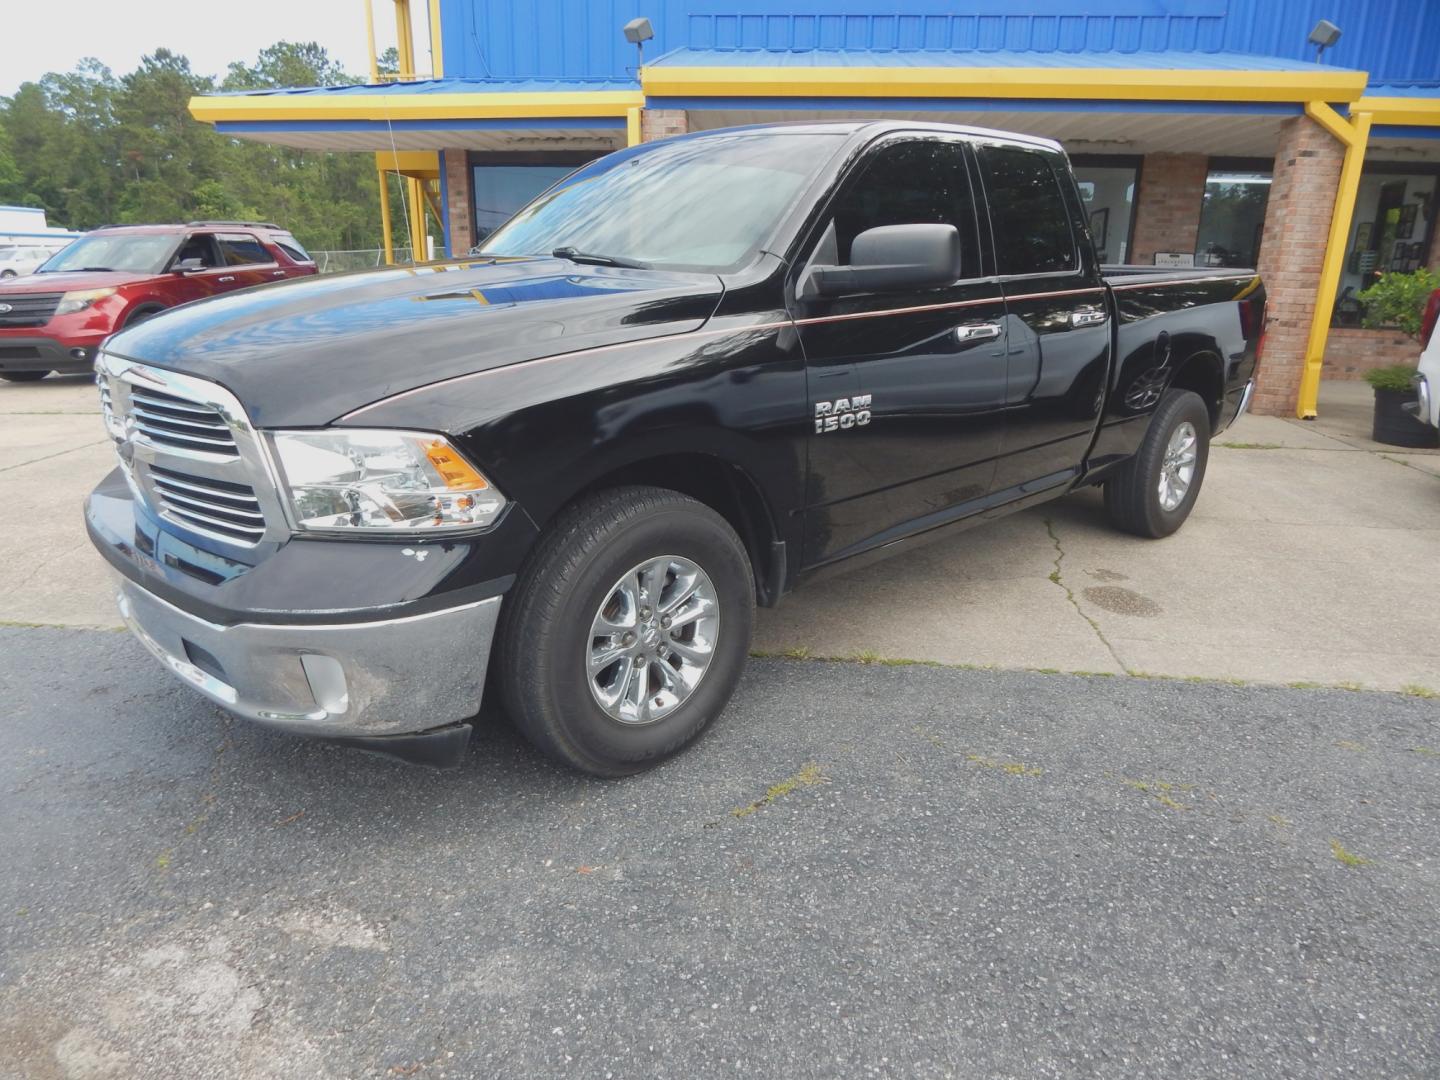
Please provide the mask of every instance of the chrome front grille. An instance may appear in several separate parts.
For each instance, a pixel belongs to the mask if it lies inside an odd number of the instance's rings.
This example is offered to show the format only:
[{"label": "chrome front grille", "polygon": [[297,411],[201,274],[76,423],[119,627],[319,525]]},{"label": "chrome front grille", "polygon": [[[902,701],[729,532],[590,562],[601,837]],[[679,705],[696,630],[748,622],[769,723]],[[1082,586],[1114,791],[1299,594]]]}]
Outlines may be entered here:
[{"label": "chrome front grille", "polygon": [[130,413],[134,417],[136,430],[152,442],[185,450],[212,453],[238,458],[239,452],[232,433],[219,412],[212,407],[191,402],[175,395],[133,385],[130,394]]},{"label": "chrome front grille", "polygon": [[283,509],[265,446],[237,400],[224,388],[209,381],[128,361],[102,353],[97,362],[97,378],[103,419],[133,490],[157,515],[179,527],[235,546],[248,547],[287,536]]},{"label": "chrome front grille", "polygon": [[4,297],[5,311],[0,312],[0,327],[39,327],[45,325],[53,316],[59,305],[62,293],[27,293],[9,294]]},{"label": "chrome front grille", "polygon": [[253,487],[213,480],[151,465],[149,475],[162,510],[174,518],[203,530],[219,533],[245,543],[257,543],[265,534],[265,519]]}]

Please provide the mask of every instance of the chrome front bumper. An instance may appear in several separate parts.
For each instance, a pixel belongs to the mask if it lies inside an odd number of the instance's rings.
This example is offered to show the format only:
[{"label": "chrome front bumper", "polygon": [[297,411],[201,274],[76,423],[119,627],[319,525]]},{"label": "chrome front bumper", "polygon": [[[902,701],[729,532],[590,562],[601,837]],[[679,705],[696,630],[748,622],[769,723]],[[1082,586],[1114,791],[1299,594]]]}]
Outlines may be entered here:
[{"label": "chrome front bumper", "polygon": [[336,738],[369,737],[419,732],[467,719],[479,711],[501,597],[412,617],[373,622],[308,625],[243,623],[230,626],[217,625],[184,612],[126,578],[119,578],[117,601],[122,617],[141,642],[177,677],[240,717],[299,734]]}]

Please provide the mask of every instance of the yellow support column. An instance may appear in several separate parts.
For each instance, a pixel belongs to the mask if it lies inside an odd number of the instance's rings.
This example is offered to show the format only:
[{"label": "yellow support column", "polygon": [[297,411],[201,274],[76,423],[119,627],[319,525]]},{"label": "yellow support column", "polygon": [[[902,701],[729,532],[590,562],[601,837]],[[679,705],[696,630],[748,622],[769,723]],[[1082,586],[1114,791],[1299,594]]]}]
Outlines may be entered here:
[{"label": "yellow support column", "polygon": [[412,262],[417,263],[429,260],[428,243],[428,232],[426,216],[426,205],[422,188],[423,181],[407,176],[406,181],[410,212]]},{"label": "yellow support column", "polygon": [[389,201],[389,173],[381,168],[377,173],[379,185],[383,246],[383,254],[386,265],[393,265],[395,261],[391,215]]},{"label": "yellow support column", "polygon": [[1318,396],[1326,344],[1353,216],[1360,178],[1373,117],[1368,111],[1355,114],[1347,123],[1325,102],[1311,102],[1306,104],[1306,113],[1346,146],[1312,318],[1295,414],[1302,419],[1314,419],[1317,414]]},{"label": "yellow support column", "polygon": [[371,84],[379,83],[378,57],[376,49],[373,8],[373,0],[365,0],[364,5],[366,23],[369,70],[369,80]]},{"label": "yellow support column", "polygon": [[642,140],[641,107],[631,107],[626,109],[627,141],[627,146],[634,146],[639,144]]},{"label": "yellow support column", "polygon": [[409,4],[409,0],[394,0],[397,32],[398,76],[400,81],[412,80],[415,76],[414,49],[413,35]]}]

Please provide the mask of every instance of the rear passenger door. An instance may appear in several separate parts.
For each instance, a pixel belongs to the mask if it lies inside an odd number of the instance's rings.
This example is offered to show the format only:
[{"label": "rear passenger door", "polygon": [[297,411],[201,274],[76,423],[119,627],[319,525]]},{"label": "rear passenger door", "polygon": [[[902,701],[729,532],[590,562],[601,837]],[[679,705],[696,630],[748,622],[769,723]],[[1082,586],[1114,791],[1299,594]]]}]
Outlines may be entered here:
[{"label": "rear passenger door", "polygon": [[994,480],[996,491],[1028,494],[1070,481],[1079,469],[1098,423],[1110,358],[1111,331],[1107,298],[1087,235],[1076,228],[1080,204],[1069,170],[1061,154],[1037,148],[994,142],[977,146],[998,268],[1006,299],[1008,362],[1002,453]]},{"label": "rear passenger door", "polygon": [[242,288],[285,278],[285,271],[280,268],[269,251],[255,235],[246,233],[220,233],[215,235],[225,273],[218,280],[225,290]]},{"label": "rear passenger door", "polygon": [[894,136],[871,148],[843,182],[819,223],[802,264],[847,265],[855,235],[876,227],[909,224],[950,224],[959,232],[961,255],[954,282],[944,286],[796,301],[795,313],[807,364],[811,416],[805,562],[812,566],[946,522],[988,494],[999,448],[1007,370],[1004,336],[1004,305],[999,284],[987,271],[980,239],[975,181],[967,142],[955,137],[915,133]]}]

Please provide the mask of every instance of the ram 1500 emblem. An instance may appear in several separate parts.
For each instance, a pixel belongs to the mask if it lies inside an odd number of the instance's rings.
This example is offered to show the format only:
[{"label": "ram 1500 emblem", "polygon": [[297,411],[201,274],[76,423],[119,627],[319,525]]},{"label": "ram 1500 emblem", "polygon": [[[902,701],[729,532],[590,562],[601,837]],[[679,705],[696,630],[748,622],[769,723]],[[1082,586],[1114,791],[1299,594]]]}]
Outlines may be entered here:
[{"label": "ram 1500 emblem", "polygon": [[818,434],[868,425],[871,419],[872,395],[867,394],[830,401],[815,402],[815,433]]}]

